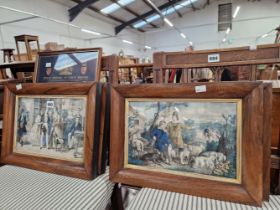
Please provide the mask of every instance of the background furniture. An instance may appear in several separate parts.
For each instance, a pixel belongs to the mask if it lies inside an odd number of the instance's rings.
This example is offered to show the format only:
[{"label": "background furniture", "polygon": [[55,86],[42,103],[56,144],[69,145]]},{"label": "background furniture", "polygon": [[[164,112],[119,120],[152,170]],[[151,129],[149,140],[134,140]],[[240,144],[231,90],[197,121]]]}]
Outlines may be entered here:
[{"label": "background furniture", "polygon": [[[236,66],[241,66],[243,67],[236,70],[240,71],[244,70],[244,67],[249,68],[249,80],[257,80],[257,69],[256,65],[261,64],[273,64],[280,63],[280,44],[270,44],[268,45],[260,45],[256,47],[256,49],[252,50],[248,47],[228,48],[224,49],[204,50],[195,51],[189,52],[162,52],[154,53],[153,58],[154,83],[160,83],[164,82],[165,71],[168,69],[183,69],[181,82],[185,83],[189,83],[192,79],[191,74],[191,70],[195,68],[207,68],[214,69],[214,75],[215,81],[221,81],[221,75],[225,66],[229,67]],[[215,62],[209,61],[209,57],[215,57],[217,54],[219,58]]]},{"label": "background furniture", "polygon": [[6,63],[6,59],[7,57],[7,62],[9,62],[9,63],[16,60],[15,59],[13,52],[15,50],[11,48],[5,48],[0,50],[4,51],[3,52],[3,62]]},{"label": "background furniture", "polygon": [[38,36],[28,35],[19,35],[14,37],[15,39],[17,51],[19,61],[21,61],[21,59],[19,47],[18,43],[20,42],[24,42],[26,48],[27,56],[28,60],[32,60],[32,51],[30,46],[30,42],[36,41],[35,42],[37,43],[37,47],[38,51],[40,51],[39,40]]},{"label": "background furniture", "polygon": [[24,75],[24,73],[30,73],[30,75],[32,75],[31,73],[35,72],[34,71],[35,62],[33,61],[15,61],[15,62],[3,64],[0,64],[0,72],[6,77],[3,79],[7,79],[8,78],[6,74],[6,69],[9,68],[10,68],[12,75],[14,79],[27,79],[32,80],[32,76],[31,78],[30,76],[26,78]]},{"label": "background furniture", "polygon": [[[119,72],[120,74],[120,71],[126,72],[126,74],[128,78],[129,84],[135,83],[136,82],[135,79],[136,78],[141,81],[136,81],[139,83],[147,83],[150,81],[152,81],[152,77],[149,76],[152,74],[152,70],[153,64],[151,63],[144,63],[142,64],[127,64],[119,65]],[[135,70],[134,76],[132,75],[133,70]],[[119,82],[121,83],[121,78],[118,78]],[[118,75],[119,77],[119,73]]]}]

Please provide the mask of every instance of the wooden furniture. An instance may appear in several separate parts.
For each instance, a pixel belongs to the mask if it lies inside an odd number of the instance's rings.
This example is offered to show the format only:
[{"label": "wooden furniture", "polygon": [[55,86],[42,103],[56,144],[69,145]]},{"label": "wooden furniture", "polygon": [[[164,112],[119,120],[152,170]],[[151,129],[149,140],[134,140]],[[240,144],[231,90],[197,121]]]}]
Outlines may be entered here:
[{"label": "wooden furniture", "polygon": [[[15,61],[15,58],[13,53],[14,49],[10,48],[4,48],[0,50],[4,51],[3,52],[3,62],[6,63],[6,61],[10,63],[10,62]],[[7,57],[7,61],[6,59]]]},{"label": "wooden furniture", "polygon": [[[249,73],[249,80],[256,80],[256,64],[271,64],[280,63],[280,44],[272,44],[268,45],[261,45],[257,46],[255,50],[250,50],[250,47],[227,48],[225,49],[203,50],[188,52],[162,52],[154,53],[153,57],[154,83],[160,83],[164,82],[164,70],[174,68],[179,68],[183,69],[182,76],[182,82],[184,83],[191,82],[191,69],[196,68],[215,68],[215,81],[220,81],[223,67],[228,66],[250,66],[251,70]],[[216,60],[215,62],[208,60],[216,56]]]},{"label": "wooden furniture", "polygon": [[17,79],[19,75],[17,73],[23,72],[25,73],[27,72],[32,73],[34,72],[35,62],[33,61],[15,61],[15,62],[4,64],[0,64],[0,71],[4,71],[6,68],[10,68],[11,70],[12,76]]},{"label": "wooden furniture", "polygon": [[[6,79],[10,79],[12,78],[8,78],[6,74],[6,70],[8,67],[11,71],[13,79],[18,79],[32,82],[32,75],[34,71],[35,63],[34,61],[14,61],[16,62],[0,64],[0,73],[4,76],[1,78]],[[25,76],[25,73],[29,73],[29,76]]]},{"label": "wooden furniture", "polygon": [[142,64],[127,64],[119,65],[119,69],[126,69],[128,70],[128,74],[129,82],[131,85],[133,82],[132,73],[132,69],[134,69],[136,68],[137,73],[137,77],[141,79],[143,83],[147,83],[147,77],[151,76],[150,75],[150,71],[151,73],[152,71],[153,64],[151,63],[144,63]]},{"label": "wooden furniture", "polygon": [[116,55],[112,55],[108,56],[104,56],[102,57],[101,68],[101,82],[103,77],[106,80],[103,82],[108,82],[111,84],[118,84],[118,75],[119,57]]},{"label": "wooden furniture", "polygon": [[20,42],[24,42],[26,48],[27,56],[28,60],[32,60],[32,51],[30,46],[30,42],[34,42],[33,41],[37,43],[37,47],[38,51],[40,51],[39,40],[38,36],[28,35],[19,35],[14,37],[15,39],[17,51],[19,61],[21,61],[21,59],[19,47],[18,43]]}]

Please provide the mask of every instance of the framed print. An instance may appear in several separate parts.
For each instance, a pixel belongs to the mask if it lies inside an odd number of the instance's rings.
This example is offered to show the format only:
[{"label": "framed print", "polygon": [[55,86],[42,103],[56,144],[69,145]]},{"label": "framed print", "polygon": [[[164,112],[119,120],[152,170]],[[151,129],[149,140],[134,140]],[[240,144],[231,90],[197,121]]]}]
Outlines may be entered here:
[{"label": "framed print", "polygon": [[[110,156],[110,177],[112,181],[143,187],[148,187],[222,200],[244,203],[254,205],[261,205],[263,198],[263,139],[262,135],[263,119],[263,84],[259,82],[232,82],[230,83],[210,83],[205,86],[206,92],[196,93],[196,87],[200,84],[156,85],[145,85],[113,86],[111,98],[111,133]],[[254,113],[259,113],[257,117]]]},{"label": "framed print", "polygon": [[84,84],[70,83],[67,89],[58,83],[50,84],[21,84],[21,90],[14,84],[10,84],[5,87],[4,96],[4,121],[3,138],[1,158],[3,163],[12,164],[39,170],[85,179],[92,179],[98,175],[99,141],[99,132],[98,125],[95,121],[99,119],[95,113],[99,108],[98,89],[100,89],[99,84]]},{"label": "framed print", "polygon": [[39,52],[36,62],[35,71],[35,77],[34,82],[40,83],[57,82],[78,82],[99,81],[102,52],[102,48],[90,48],[86,49],[69,50],[61,51]]}]

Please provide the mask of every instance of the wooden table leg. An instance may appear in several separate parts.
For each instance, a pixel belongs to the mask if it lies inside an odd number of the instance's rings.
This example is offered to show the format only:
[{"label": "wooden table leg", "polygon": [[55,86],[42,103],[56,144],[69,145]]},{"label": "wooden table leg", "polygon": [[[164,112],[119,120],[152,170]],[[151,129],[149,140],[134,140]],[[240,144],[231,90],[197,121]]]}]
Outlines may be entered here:
[{"label": "wooden table leg", "polygon": [[19,51],[18,41],[16,39],[16,45],[18,56],[18,60],[21,61],[20,50]]}]

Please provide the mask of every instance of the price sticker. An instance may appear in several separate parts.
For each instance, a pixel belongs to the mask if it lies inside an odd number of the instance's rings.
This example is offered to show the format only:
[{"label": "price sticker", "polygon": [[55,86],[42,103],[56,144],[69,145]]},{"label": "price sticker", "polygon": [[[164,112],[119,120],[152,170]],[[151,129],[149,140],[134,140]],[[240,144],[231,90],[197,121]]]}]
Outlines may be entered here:
[{"label": "price sticker", "polygon": [[198,86],[195,86],[195,92],[197,93],[206,92],[206,85],[202,85]]}]

